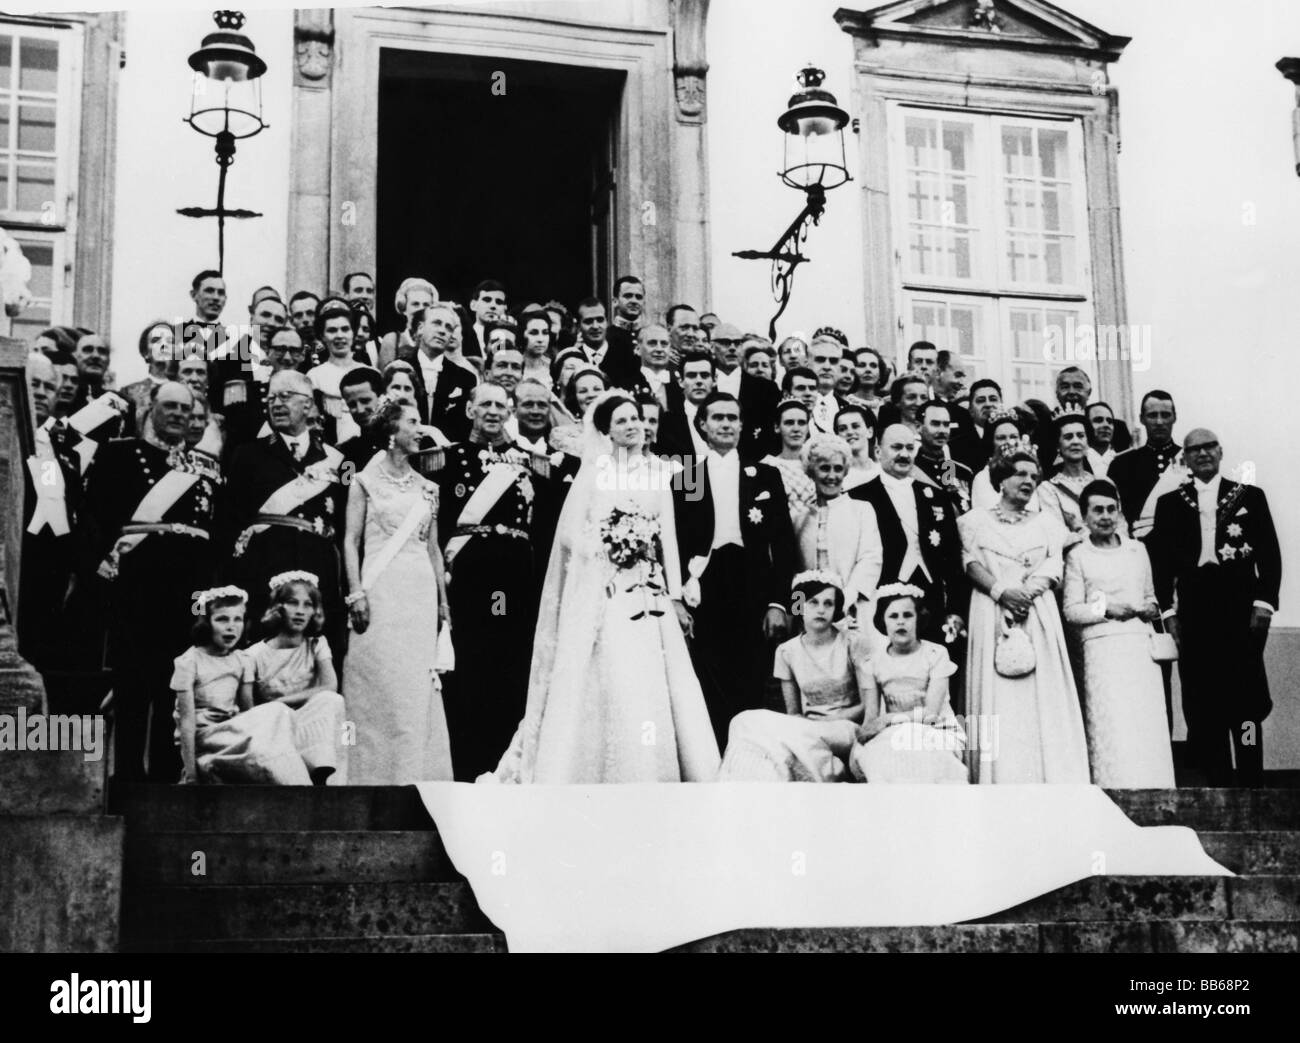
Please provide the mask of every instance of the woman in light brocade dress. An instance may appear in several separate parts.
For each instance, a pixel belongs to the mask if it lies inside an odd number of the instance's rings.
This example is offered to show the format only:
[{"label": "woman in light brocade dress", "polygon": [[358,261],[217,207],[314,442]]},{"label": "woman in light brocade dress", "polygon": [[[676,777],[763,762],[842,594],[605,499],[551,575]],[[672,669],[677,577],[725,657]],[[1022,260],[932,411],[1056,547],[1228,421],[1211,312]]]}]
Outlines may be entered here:
[{"label": "woman in light brocade dress", "polygon": [[807,474],[801,452],[810,432],[811,412],[803,403],[793,399],[784,399],[778,406],[776,417],[776,432],[781,440],[782,448],[780,454],[767,455],[760,462],[777,467],[780,471],[792,523],[796,529],[816,503],[816,488]]},{"label": "woman in light brocade dress", "polygon": [[1090,538],[1071,549],[1066,556],[1063,615],[1081,639],[1083,700],[1091,771],[1095,785],[1118,788],[1174,788],[1175,780],[1160,666],[1150,657],[1150,623],[1159,617],[1146,546],[1124,534],[1116,489],[1107,481],[1094,481],[1082,491],[1081,503]]},{"label": "woman in light brocade dress", "polygon": [[349,756],[350,785],[394,785],[453,779],[450,745],[436,662],[439,629],[448,625],[442,555],[436,539],[437,487],[412,469],[408,455],[418,447],[421,431],[418,409],[386,396],[371,421],[388,439],[388,451],[376,455],[356,477],[349,493],[344,559],[350,592],[347,599],[353,632],[344,666],[343,693],[357,734]]},{"label": "woman in light brocade dress", "polygon": [[[973,718],[981,740],[967,751],[972,783],[1062,782],[1086,784],[1090,781],[1083,721],[1057,603],[1052,593],[1062,578],[1062,545],[1067,533],[1049,512],[1029,513],[1027,507],[1038,485],[1039,463],[1031,453],[1019,452],[990,463],[991,480],[1001,493],[1000,503],[991,510],[973,510],[958,518],[966,570],[973,586],[968,624],[967,677],[967,735]],[[995,670],[995,653],[1000,634],[1008,624],[1022,627],[1034,649],[1034,671],[1019,677],[1004,677]]]}]

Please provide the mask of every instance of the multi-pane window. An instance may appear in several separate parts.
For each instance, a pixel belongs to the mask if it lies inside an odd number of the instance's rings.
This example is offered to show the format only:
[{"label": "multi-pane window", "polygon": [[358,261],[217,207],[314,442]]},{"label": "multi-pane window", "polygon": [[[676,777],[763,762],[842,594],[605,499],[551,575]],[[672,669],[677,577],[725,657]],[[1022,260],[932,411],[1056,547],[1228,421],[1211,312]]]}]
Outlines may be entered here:
[{"label": "multi-pane window", "polygon": [[77,128],[76,124],[81,28],[0,21],[0,223],[21,246],[32,267],[30,290],[34,301],[13,323],[11,336],[28,337],[49,324],[71,322],[71,277],[63,260],[71,255],[74,220],[68,208],[76,173]]},{"label": "multi-pane window", "polygon": [[923,339],[962,354],[970,372],[1000,380],[1009,402],[1050,395],[1055,372],[1076,361],[1049,351],[1070,330],[1091,319],[1091,276],[1089,271],[1081,136],[1077,121],[988,115],[896,105],[891,112],[894,215],[901,300],[899,361],[904,363],[907,344]]}]

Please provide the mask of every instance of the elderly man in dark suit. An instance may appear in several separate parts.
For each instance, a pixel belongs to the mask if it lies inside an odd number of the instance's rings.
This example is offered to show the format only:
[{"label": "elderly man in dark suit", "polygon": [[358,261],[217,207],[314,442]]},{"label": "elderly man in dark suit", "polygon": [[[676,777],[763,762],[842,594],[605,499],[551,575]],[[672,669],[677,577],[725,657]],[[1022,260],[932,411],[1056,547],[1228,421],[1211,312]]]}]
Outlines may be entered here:
[{"label": "elderly man in dark suit", "polygon": [[741,353],[743,333],[731,323],[720,322],[708,332],[715,360],[715,390],[733,395],[739,402],[744,420],[744,427],[738,448],[742,459],[756,461],[769,454],[781,451],[775,431],[775,414],[781,395],[775,384],[743,371]]},{"label": "elderly man in dark suit", "polygon": [[788,632],[790,585],[796,561],[796,544],[779,470],[769,465],[744,463],[737,450],[744,420],[741,406],[733,395],[715,391],[700,403],[695,422],[708,445],[707,453],[680,474],[674,490],[676,531],[684,575],[683,601],[674,602],[680,621],[692,637],[691,652],[720,748],[725,747],[730,721],[740,711],[763,707],[764,687],[772,668],[772,643]]},{"label": "elderly man in dark suit", "polygon": [[1280,547],[1264,492],[1254,485],[1235,482],[1220,475],[1223,450],[1215,433],[1197,428],[1184,437],[1183,450],[1192,478],[1157,500],[1153,530],[1145,543],[1151,555],[1156,596],[1169,629],[1179,643],[1183,707],[1192,755],[1213,785],[1263,785],[1262,722],[1272,708],[1263,655],[1272,616],[1278,604],[1281,579]]},{"label": "elderly man in dark suit", "polygon": [[444,302],[435,302],[416,316],[416,348],[400,348],[396,357],[412,365],[417,405],[423,422],[437,428],[451,441],[462,441],[468,438],[471,425],[468,411],[470,394],[476,382],[473,372],[447,358],[447,352],[453,349],[457,332],[461,327],[460,317],[453,306]]}]

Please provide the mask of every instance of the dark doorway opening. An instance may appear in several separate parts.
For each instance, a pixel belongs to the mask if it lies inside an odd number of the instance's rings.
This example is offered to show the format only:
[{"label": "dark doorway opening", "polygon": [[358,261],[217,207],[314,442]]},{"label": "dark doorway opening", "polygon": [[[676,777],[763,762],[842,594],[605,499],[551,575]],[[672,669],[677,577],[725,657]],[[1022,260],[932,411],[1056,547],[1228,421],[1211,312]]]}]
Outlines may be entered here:
[{"label": "dark doorway opening", "polygon": [[467,304],[472,287],[483,278],[496,278],[506,284],[510,306],[556,298],[571,307],[588,294],[607,298],[613,277],[617,120],[624,73],[560,65],[384,48],[380,62],[377,200],[377,284],[381,314],[391,315],[391,301],[401,280],[414,274],[431,280],[444,298]]}]

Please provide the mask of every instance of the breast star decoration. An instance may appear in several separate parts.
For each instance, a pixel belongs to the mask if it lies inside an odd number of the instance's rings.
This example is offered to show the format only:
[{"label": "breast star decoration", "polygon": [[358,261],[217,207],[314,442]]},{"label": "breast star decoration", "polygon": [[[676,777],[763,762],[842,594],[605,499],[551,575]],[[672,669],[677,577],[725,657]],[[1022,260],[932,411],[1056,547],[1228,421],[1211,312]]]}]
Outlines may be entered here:
[{"label": "breast star decoration", "polygon": [[1233,538],[1241,536],[1242,531],[1241,526],[1236,523],[1232,523],[1227,526],[1226,532],[1228,536]]},{"label": "breast star decoration", "polygon": [[763,512],[758,507],[752,507],[748,512],[748,519],[752,524],[757,525],[761,523],[763,519]]},{"label": "breast star decoration", "polygon": [[937,547],[941,541],[941,533],[937,530],[933,529],[928,533],[928,538],[931,545]]}]

